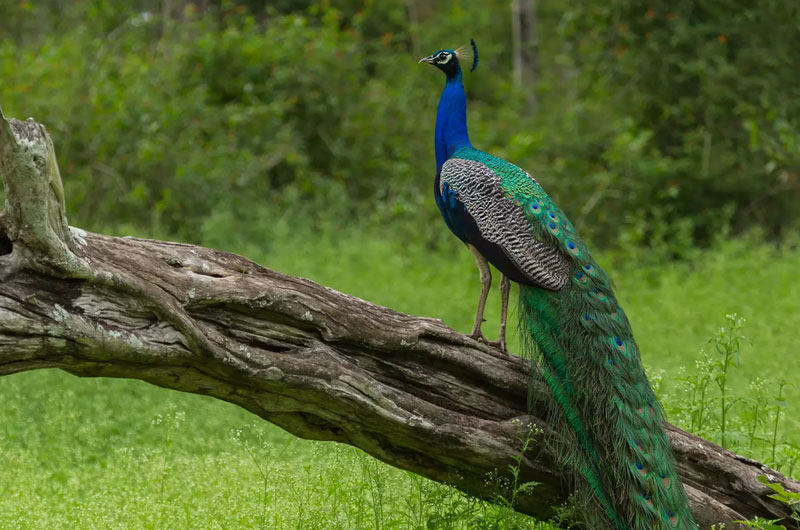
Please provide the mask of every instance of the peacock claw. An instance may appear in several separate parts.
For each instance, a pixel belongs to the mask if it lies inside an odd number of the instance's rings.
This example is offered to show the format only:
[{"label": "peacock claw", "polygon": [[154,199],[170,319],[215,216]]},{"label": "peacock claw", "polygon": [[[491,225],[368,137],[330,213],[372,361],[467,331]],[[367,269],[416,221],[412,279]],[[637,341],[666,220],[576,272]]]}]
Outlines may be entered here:
[{"label": "peacock claw", "polygon": [[472,332],[471,334],[467,335],[474,340],[475,340],[484,344],[490,345],[491,344],[482,333],[481,331],[476,331],[478,332]]},{"label": "peacock claw", "polygon": [[504,339],[502,339],[495,341],[489,341],[479,330],[478,332],[474,332],[468,335],[471,338],[476,341],[497,349],[504,353],[508,353],[506,342]]}]

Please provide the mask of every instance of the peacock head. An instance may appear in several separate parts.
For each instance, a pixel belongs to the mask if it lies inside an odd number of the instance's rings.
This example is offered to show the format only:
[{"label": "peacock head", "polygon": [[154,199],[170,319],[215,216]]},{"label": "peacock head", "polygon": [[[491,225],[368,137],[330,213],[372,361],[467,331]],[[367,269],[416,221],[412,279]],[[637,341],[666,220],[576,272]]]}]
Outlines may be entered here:
[{"label": "peacock head", "polygon": [[470,72],[478,66],[478,51],[474,39],[471,39],[469,44],[462,46],[455,50],[449,49],[443,49],[421,59],[418,63],[428,63],[433,65],[445,73],[448,78],[460,77],[461,72],[460,62],[463,61],[467,64],[471,64]]}]

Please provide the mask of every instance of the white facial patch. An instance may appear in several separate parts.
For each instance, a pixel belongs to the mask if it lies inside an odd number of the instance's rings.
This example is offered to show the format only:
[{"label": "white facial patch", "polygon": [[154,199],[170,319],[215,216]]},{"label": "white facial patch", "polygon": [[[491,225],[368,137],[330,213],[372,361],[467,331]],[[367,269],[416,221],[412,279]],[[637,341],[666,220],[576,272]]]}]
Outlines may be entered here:
[{"label": "white facial patch", "polygon": [[452,54],[448,53],[444,53],[437,57],[437,61],[436,59],[437,64],[446,64],[451,60],[452,56]]}]

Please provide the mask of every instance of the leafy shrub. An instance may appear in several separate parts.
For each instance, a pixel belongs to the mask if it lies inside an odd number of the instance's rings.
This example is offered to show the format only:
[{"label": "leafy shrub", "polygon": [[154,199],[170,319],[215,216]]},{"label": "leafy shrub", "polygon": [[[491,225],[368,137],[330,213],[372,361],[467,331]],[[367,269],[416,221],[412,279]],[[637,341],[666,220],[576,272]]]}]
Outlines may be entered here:
[{"label": "leafy shrub", "polygon": [[[517,87],[513,84],[508,2],[468,0],[455,5],[442,3],[285,0],[267,5],[257,2],[173,2],[101,0],[74,2],[0,0],[0,99],[8,115],[35,116],[49,126],[59,153],[73,222],[92,228],[144,231],[195,241],[220,240],[238,232],[269,241],[271,227],[285,222],[314,229],[339,224],[390,225],[399,238],[420,238],[438,246],[447,232],[427,229],[438,215],[430,198],[433,173],[432,131],[441,76],[415,63],[418,56],[477,37],[482,53],[481,69],[467,76],[472,136],[476,145],[518,163],[535,174],[588,237],[606,244],[648,247],[650,260],[690,256],[694,243],[711,241],[716,235],[757,226],[768,236],[782,236],[796,226],[800,196],[800,75],[794,51],[800,47],[796,1],[780,0],[737,5],[712,1],[701,5],[633,2],[538,3],[539,80],[536,87]],[[526,90],[537,90],[540,106],[535,116],[525,112]]]}]

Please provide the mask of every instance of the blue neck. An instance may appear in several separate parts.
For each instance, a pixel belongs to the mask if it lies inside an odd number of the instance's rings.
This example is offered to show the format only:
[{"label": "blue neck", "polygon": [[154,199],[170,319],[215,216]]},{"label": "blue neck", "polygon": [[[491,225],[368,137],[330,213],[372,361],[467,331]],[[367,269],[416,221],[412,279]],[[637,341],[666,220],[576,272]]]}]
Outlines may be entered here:
[{"label": "blue neck", "polygon": [[471,146],[467,129],[466,106],[466,98],[460,70],[455,76],[448,76],[438,107],[435,134],[435,148],[437,167],[437,175],[441,170],[442,166],[447,159],[458,149],[465,146]]}]

